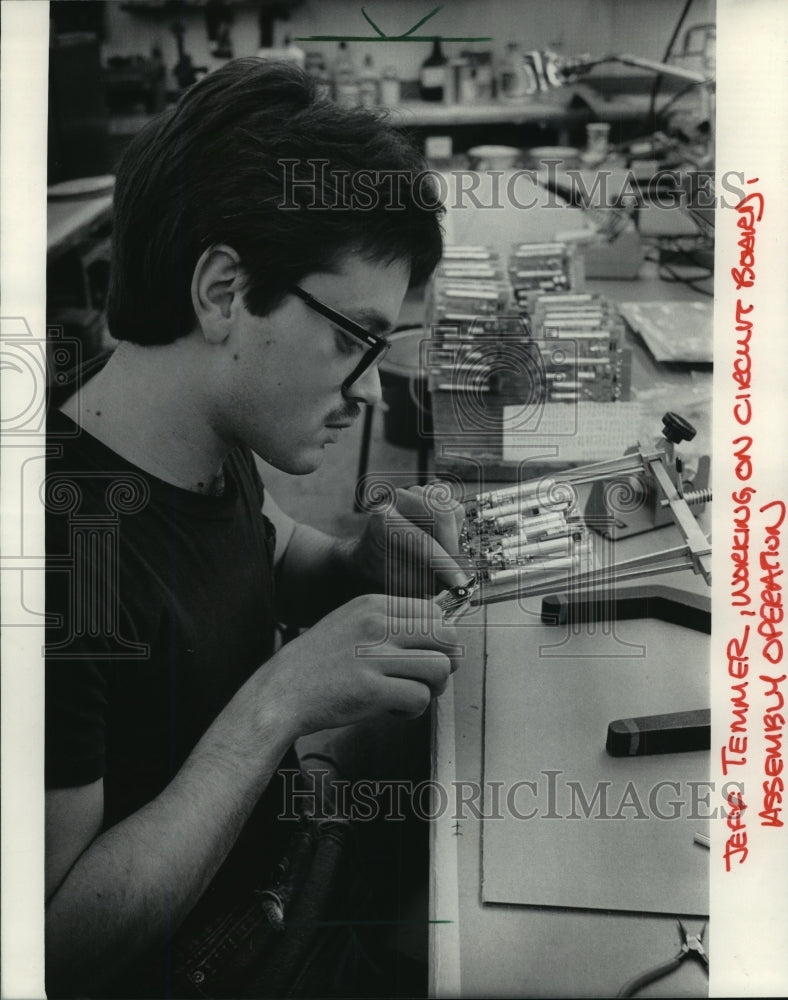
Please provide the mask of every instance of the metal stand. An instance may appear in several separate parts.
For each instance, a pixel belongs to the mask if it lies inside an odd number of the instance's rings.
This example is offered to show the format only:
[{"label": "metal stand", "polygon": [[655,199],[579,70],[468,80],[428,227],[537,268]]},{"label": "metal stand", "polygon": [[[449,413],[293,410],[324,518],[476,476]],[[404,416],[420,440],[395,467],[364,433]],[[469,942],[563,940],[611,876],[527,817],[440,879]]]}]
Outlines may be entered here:
[{"label": "metal stand", "polygon": [[648,583],[617,587],[599,591],[591,590],[573,597],[565,593],[551,594],[542,599],[541,619],[544,624],[551,625],[608,620],[618,621],[631,619],[652,618],[679,625],[706,634],[711,634],[711,600],[710,595],[681,591],[655,583]]}]

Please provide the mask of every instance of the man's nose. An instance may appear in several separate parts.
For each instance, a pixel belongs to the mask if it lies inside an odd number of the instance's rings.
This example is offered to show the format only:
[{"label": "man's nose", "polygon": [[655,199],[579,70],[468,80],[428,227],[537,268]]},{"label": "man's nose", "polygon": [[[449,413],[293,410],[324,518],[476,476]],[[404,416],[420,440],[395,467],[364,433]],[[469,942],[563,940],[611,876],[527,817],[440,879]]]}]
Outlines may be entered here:
[{"label": "man's nose", "polygon": [[351,385],[345,390],[344,394],[347,399],[373,406],[381,402],[382,398],[382,390],[378,366],[373,364]]}]

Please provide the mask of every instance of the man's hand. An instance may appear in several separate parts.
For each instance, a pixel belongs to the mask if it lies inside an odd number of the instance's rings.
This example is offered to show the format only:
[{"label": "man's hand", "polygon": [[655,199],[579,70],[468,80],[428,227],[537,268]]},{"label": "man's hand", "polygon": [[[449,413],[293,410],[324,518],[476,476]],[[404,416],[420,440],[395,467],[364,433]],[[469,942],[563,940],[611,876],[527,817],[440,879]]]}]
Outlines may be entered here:
[{"label": "man's hand", "polygon": [[287,540],[284,550],[278,553],[276,594],[279,618],[290,625],[310,625],[359,594],[371,591],[418,598],[427,598],[446,588],[466,584],[474,570],[462,568],[463,559],[458,554],[459,531],[465,517],[462,505],[452,498],[447,485],[436,483],[426,487],[391,490],[386,507],[367,516],[363,530],[356,539],[340,539],[303,524],[294,524],[268,496],[264,512],[276,523],[278,535]]},{"label": "man's hand", "polygon": [[442,692],[454,667],[450,656],[458,651],[456,629],[443,623],[440,611],[432,601],[396,598],[375,593],[358,597],[325,617],[301,636],[284,646],[258,673],[265,684],[266,696],[277,704],[280,717],[288,720],[294,735],[303,735],[320,730],[345,726],[389,712],[408,717],[421,716],[434,696]]},{"label": "man's hand", "polygon": [[460,566],[458,538],[465,516],[463,505],[449,497],[447,487],[439,482],[425,487],[419,486],[396,490],[394,505],[383,511],[372,513],[353,551],[353,563],[365,578],[376,584],[388,593],[420,597],[430,596],[445,588],[465,584],[471,574]]}]

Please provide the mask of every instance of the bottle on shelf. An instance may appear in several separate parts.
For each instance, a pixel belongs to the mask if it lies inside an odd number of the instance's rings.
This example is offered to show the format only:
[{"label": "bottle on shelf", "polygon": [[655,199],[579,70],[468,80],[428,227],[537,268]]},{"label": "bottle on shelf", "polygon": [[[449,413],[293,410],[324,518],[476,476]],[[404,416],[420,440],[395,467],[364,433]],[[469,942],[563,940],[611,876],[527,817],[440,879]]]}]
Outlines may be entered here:
[{"label": "bottle on shelf", "polygon": [[324,58],[322,53],[310,52],[306,54],[305,68],[307,73],[314,80],[316,91],[318,98],[322,100],[331,99],[333,96],[333,90],[331,77],[326,67]]},{"label": "bottle on shelf", "polygon": [[383,68],[381,76],[381,87],[380,91],[381,97],[381,104],[386,107],[393,107],[398,105],[400,100],[400,80],[396,67],[388,66]]},{"label": "bottle on shelf", "polygon": [[441,48],[440,40],[436,38],[433,42],[433,47],[431,52],[422,63],[419,78],[419,91],[421,99],[427,101],[443,101],[445,92],[447,67],[448,60]]},{"label": "bottle on shelf", "polygon": [[340,41],[338,44],[337,53],[334,62],[334,72],[335,76],[345,73],[355,75],[355,66],[353,57],[345,41]]},{"label": "bottle on shelf", "polygon": [[487,101],[492,101],[495,96],[495,82],[494,77],[492,53],[488,51],[484,51],[475,53],[476,79],[476,88],[478,100],[482,102]]},{"label": "bottle on shelf", "polygon": [[464,63],[460,70],[458,100],[460,104],[472,104],[476,102],[478,98],[477,79],[477,70],[475,66],[469,63]]},{"label": "bottle on shelf", "polygon": [[372,57],[369,53],[365,55],[358,81],[359,91],[359,102],[364,108],[377,107],[380,103],[380,88],[381,80],[374,66]]},{"label": "bottle on shelf", "polygon": [[294,44],[290,36],[285,36],[283,44],[269,47],[267,46],[260,47],[256,52],[256,57],[270,61],[285,62],[291,62],[302,68],[306,68],[306,52]]},{"label": "bottle on shelf", "polygon": [[498,85],[498,98],[504,101],[520,101],[536,89],[536,82],[531,69],[526,63],[518,42],[513,41],[508,43],[505,57],[500,67]]},{"label": "bottle on shelf", "polygon": [[334,65],[334,97],[338,105],[348,107],[359,106],[359,84],[352,56],[345,41],[339,41],[338,46],[338,53]]},{"label": "bottle on shelf", "polygon": [[291,35],[285,37],[285,59],[293,62],[301,68],[305,68],[306,52],[296,45],[292,40]]}]

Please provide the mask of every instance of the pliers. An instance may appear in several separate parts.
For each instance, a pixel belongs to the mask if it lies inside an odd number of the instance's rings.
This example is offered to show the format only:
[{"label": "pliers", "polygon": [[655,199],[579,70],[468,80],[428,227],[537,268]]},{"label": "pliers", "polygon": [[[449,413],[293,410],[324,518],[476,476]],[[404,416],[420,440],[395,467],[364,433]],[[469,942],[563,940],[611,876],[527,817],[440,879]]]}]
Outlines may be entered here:
[{"label": "pliers", "polygon": [[675,919],[679,931],[681,946],[675,957],[662,965],[639,975],[626,983],[617,994],[618,997],[632,997],[645,986],[662,978],[677,969],[686,958],[691,956],[701,963],[708,972],[709,958],[703,947],[702,941],[706,928],[706,923],[698,935],[690,935],[680,919]]}]

